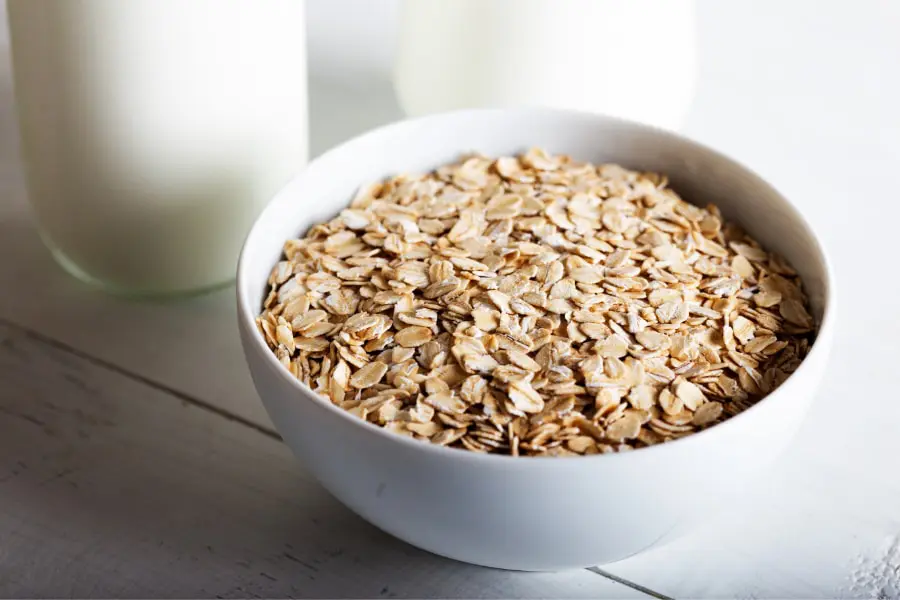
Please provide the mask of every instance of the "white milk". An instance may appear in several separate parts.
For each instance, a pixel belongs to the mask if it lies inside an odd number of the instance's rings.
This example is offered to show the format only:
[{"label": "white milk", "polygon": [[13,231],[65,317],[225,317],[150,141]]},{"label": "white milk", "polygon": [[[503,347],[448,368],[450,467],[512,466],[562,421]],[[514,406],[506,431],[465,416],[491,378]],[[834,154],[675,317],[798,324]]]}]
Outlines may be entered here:
[{"label": "white milk", "polygon": [[206,288],[232,279],[242,239],[263,205],[304,165],[307,158],[307,105],[304,0],[9,0],[8,6],[23,155],[27,171],[30,197],[42,233],[56,255],[71,271],[122,292],[167,293]]},{"label": "white milk", "polygon": [[395,85],[403,108],[412,115],[466,107],[547,106],[606,113],[677,130],[690,108],[697,73],[693,0],[404,0],[395,73]]}]

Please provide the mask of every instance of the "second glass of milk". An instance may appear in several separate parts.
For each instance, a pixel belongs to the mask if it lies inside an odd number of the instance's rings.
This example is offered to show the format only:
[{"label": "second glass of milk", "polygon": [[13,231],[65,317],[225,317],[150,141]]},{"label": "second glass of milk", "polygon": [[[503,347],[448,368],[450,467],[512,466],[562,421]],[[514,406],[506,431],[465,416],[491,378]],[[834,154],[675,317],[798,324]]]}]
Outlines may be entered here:
[{"label": "second glass of milk", "polygon": [[394,78],[398,99],[409,116],[460,108],[540,106],[604,113],[672,129],[681,128],[692,102],[698,69],[695,29],[694,0],[404,0]]},{"label": "second glass of milk", "polygon": [[304,0],[8,0],[13,65],[22,147],[31,204],[44,240],[68,271],[113,291],[137,295],[182,293],[215,287],[233,279],[242,239],[262,207],[307,161],[307,106]]}]

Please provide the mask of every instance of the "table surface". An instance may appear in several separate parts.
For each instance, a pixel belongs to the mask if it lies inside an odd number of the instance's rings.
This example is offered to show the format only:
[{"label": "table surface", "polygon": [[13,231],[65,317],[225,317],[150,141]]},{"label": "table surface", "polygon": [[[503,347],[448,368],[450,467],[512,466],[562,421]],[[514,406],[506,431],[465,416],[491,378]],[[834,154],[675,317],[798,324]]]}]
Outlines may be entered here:
[{"label": "table surface", "polygon": [[[182,302],[138,303],[112,298],[80,284],[59,270],[39,241],[28,213],[18,155],[5,47],[0,76],[0,597],[611,597],[900,597],[900,397],[895,371],[900,365],[900,284],[892,271],[897,250],[900,87],[897,78],[899,2],[867,0],[861,4],[794,1],[703,3],[700,46],[721,49],[703,62],[701,85],[685,132],[738,158],[775,183],[807,213],[826,242],[837,275],[840,318],[831,367],[806,424],[763,483],[681,539],[619,563],[557,574],[524,574],[478,568],[435,557],[401,543],[362,521],[326,493],[280,443],[251,385],[240,350],[231,289]],[[312,144],[314,154],[371,126],[401,117],[388,83],[376,76],[362,86],[333,77],[315,77],[311,86]],[[766,8],[779,10],[784,20],[770,18]]]}]

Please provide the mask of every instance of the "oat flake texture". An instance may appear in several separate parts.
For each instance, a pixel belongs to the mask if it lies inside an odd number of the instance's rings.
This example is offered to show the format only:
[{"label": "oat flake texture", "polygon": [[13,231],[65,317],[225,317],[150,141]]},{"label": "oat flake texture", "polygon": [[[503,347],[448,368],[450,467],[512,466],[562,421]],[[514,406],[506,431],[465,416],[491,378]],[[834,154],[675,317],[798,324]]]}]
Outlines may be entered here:
[{"label": "oat flake texture", "polygon": [[862,554],[857,557],[855,567],[850,576],[850,597],[884,600],[900,598],[900,535],[893,535],[886,538],[878,550],[870,554]]},{"label": "oat flake texture", "polygon": [[613,164],[594,165],[533,149],[520,156],[495,158],[472,155],[423,175],[401,175],[363,187],[342,214],[285,243],[283,260],[273,267],[269,281],[271,289],[257,323],[271,350],[288,371],[323,397],[352,414],[401,435],[465,450],[521,456],[564,456],[624,451],[673,440],[712,426],[743,411],[780,385],[799,365],[814,339],[815,323],[797,274],[785,260],[764,250],[735,224],[724,222],[716,206],[698,207],[681,200],[661,174],[632,171]]}]

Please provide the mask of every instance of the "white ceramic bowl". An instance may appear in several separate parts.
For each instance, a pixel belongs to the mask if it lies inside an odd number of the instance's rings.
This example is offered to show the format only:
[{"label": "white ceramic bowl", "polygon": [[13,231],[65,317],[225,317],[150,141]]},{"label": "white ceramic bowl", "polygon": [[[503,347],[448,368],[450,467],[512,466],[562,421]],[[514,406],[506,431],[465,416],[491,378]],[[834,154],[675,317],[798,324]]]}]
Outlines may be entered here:
[{"label": "white ceramic bowl", "polygon": [[[247,237],[237,275],[240,334],[255,386],[279,432],[293,451],[333,495],[365,519],[393,535],[423,549],[466,562],[517,570],[553,570],[601,564],[625,558],[684,531],[697,516],[707,516],[750,483],[786,446],[805,415],[824,370],[834,327],[834,293],[830,271],[821,245],[802,216],[784,197],[753,173],[720,154],[677,135],[649,127],[602,116],[551,110],[474,110],[428,116],[382,127],[341,145],[316,159],[267,206]],[[274,358],[253,323],[266,293],[266,278],[280,256],[283,242],[304,232],[312,224],[335,216],[349,201],[359,185],[398,172],[423,171],[457,159],[461,152],[475,150],[491,155],[512,154],[535,146],[594,162],[613,161],[630,167],[667,173],[677,191],[694,204],[716,203],[727,217],[743,225],[762,244],[783,254],[801,274],[822,329],[805,362],[776,392],[738,416],[705,431],[674,442],[621,454],[558,458],[506,457],[449,449],[394,435],[347,414],[294,379]]]}]

